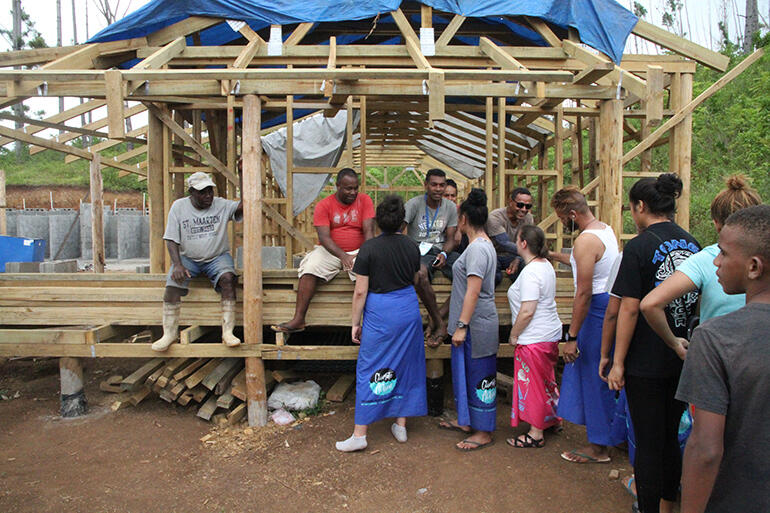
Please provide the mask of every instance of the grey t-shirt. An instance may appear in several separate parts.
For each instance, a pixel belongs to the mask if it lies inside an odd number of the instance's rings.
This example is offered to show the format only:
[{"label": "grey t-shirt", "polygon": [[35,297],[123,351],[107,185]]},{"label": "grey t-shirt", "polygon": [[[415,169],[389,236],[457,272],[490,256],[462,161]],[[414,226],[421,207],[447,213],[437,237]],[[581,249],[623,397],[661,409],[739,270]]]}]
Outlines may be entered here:
[{"label": "grey t-shirt", "polygon": [[499,322],[497,310],[495,303],[495,273],[497,260],[495,251],[491,242],[486,239],[478,238],[472,242],[453,264],[453,279],[450,305],[448,330],[450,335],[454,333],[463,305],[464,298],[467,290],[467,280],[469,276],[477,276],[482,278],[482,285],[479,298],[469,324],[471,338],[473,358],[480,358],[496,354],[498,350],[499,340]]},{"label": "grey t-shirt", "polygon": [[[534,224],[534,219],[531,213],[527,213],[523,219],[515,224],[513,224],[507,214],[507,208],[503,207],[494,210],[489,213],[488,219],[485,227],[487,234],[491,237],[495,237],[504,233],[508,236],[509,240],[514,244],[516,243],[517,235],[522,226],[529,224]],[[495,244],[495,249],[500,253],[505,253],[507,252],[497,246],[493,239],[493,244]]]},{"label": "grey t-shirt", "polygon": [[692,338],[682,372],[676,398],[694,405],[700,409],[725,416],[724,451],[718,475],[707,506],[706,512],[770,512],[770,430],[768,424],[770,410],[770,304],[750,303],[735,312],[711,319],[696,329]]},{"label": "grey t-shirt", "polygon": [[227,224],[229,220],[234,219],[239,201],[231,200],[215,197],[210,207],[204,210],[195,209],[189,196],[174,202],[170,208],[165,232],[163,238],[180,244],[180,253],[187,258],[201,262],[207,262],[224,253],[229,251],[229,241],[227,231]]},{"label": "grey t-shirt", "polygon": [[[425,194],[411,199],[405,204],[405,221],[407,225],[407,236],[418,242],[431,242],[440,251],[446,239],[446,228],[457,226],[457,208],[455,204],[444,198],[436,211],[427,207]],[[426,220],[426,208],[430,218]],[[430,224],[430,233],[428,233],[428,224]]]}]

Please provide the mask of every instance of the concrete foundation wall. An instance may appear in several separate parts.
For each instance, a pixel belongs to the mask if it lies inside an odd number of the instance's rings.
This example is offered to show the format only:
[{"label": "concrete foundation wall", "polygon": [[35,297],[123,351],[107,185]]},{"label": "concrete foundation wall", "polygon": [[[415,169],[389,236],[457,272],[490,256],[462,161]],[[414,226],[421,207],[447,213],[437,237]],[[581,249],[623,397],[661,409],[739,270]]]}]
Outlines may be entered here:
[{"label": "concrete foundation wall", "polygon": [[16,236],[34,239],[43,239],[47,241],[45,252],[45,257],[50,259],[49,228],[49,212],[38,209],[29,209],[18,211],[17,218],[17,232]]},{"label": "concrete foundation wall", "polygon": [[49,233],[49,254],[51,258],[62,259],[72,259],[80,257],[80,225],[78,221],[78,213],[70,209],[48,211]]}]

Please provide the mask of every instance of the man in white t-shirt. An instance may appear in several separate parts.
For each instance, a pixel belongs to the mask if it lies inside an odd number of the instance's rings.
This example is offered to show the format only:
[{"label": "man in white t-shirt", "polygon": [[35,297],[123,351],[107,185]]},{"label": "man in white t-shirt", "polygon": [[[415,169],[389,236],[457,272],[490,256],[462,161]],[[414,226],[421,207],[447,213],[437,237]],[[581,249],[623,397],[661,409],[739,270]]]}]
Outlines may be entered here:
[{"label": "man in white t-shirt", "polygon": [[178,337],[181,297],[188,294],[189,279],[204,273],[220,293],[223,314],[222,331],[222,341],[229,347],[240,345],[240,340],[234,336],[236,295],[235,290],[237,281],[233,260],[230,254],[227,225],[230,220],[239,220],[242,215],[242,202],[214,197],[214,183],[209,175],[203,172],[196,172],[187,179],[189,196],[175,201],[170,208],[164,238],[171,259],[172,265],[167,277],[163,309],[163,336],[152,344],[152,350],[165,351]]}]

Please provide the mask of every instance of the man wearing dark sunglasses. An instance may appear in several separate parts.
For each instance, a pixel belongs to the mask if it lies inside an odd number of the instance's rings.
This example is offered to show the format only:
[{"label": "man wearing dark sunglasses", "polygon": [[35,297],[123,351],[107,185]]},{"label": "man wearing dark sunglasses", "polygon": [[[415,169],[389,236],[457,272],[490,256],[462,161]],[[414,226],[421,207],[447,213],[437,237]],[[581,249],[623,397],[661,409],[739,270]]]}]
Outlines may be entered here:
[{"label": "man wearing dark sunglasses", "polygon": [[489,213],[486,230],[492,241],[496,251],[498,261],[496,275],[496,285],[502,281],[503,273],[507,274],[514,282],[523,266],[522,260],[518,255],[515,241],[519,230],[526,224],[535,224],[531,211],[533,206],[532,193],[527,189],[519,186],[510,193],[508,207],[498,208]]}]

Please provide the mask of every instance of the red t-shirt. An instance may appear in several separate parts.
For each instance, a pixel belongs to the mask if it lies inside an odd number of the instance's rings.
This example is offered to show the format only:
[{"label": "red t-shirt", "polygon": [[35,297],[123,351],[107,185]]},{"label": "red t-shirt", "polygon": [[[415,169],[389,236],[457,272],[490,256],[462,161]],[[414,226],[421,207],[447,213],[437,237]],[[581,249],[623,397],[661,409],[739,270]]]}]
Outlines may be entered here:
[{"label": "red t-shirt", "polygon": [[342,250],[347,252],[359,249],[364,240],[363,221],[375,217],[375,213],[372,199],[366,194],[360,192],[353,203],[349,205],[342,204],[333,194],[322,200],[316,205],[314,213],[314,226],[329,226],[331,238]]}]

